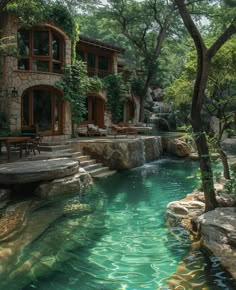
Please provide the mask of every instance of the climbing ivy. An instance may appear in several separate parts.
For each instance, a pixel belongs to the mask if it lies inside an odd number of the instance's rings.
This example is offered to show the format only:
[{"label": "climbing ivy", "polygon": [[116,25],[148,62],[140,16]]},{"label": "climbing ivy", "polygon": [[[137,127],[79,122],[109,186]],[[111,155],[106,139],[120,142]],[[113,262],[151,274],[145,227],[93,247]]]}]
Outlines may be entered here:
[{"label": "climbing ivy", "polygon": [[108,109],[111,113],[113,123],[117,123],[123,119],[123,109],[124,97],[128,89],[122,77],[122,74],[113,74],[108,76],[103,79],[107,93],[107,99],[108,97],[107,106]]},{"label": "climbing ivy", "polygon": [[86,95],[88,92],[101,90],[104,86],[103,82],[97,78],[92,78],[87,75],[87,68],[86,63],[80,60],[76,60],[74,64],[69,65],[65,66],[63,76],[61,81],[57,81],[55,85],[62,89],[64,93],[64,99],[68,101],[71,107],[72,123],[72,136],[74,136],[74,124],[78,124],[83,121],[85,116],[87,112],[86,101],[87,96]]},{"label": "climbing ivy", "polygon": [[81,61],[76,61],[74,64],[65,66],[64,71],[63,77],[61,81],[56,82],[56,85],[62,89],[64,93],[64,99],[68,101],[71,107],[72,127],[72,135],[74,135],[74,124],[79,123],[83,120],[83,116],[87,113],[86,102],[86,93],[90,90],[89,83],[89,76],[88,78],[85,64]]}]

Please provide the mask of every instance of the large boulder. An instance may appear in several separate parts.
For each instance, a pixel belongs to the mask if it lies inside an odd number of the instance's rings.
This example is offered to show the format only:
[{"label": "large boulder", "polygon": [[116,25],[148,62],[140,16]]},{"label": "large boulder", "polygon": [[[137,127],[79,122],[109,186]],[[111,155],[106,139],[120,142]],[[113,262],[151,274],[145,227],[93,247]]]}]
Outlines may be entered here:
[{"label": "large boulder", "polygon": [[146,161],[150,161],[157,160],[160,156],[162,149],[160,137],[148,137],[136,138],[132,137],[132,139],[124,140],[125,139],[109,140],[101,140],[95,143],[87,141],[82,142],[79,144],[80,148],[84,153],[89,155],[93,158],[107,166],[112,169],[119,170],[128,169],[136,167],[143,165]]},{"label": "large boulder", "polygon": [[140,166],[145,163],[144,152],[144,143],[138,139],[132,140],[120,140],[122,141],[117,140],[116,142],[112,141],[106,140],[102,142],[93,143],[88,142],[84,142],[80,144],[84,153],[89,155],[93,158],[107,166],[111,169],[120,170],[124,169],[128,169]]},{"label": "large boulder", "polygon": [[227,207],[225,208],[216,208],[215,210],[205,213],[200,216],[193,219],[194,223],[196,223],[201,234],[201,238],[203,246],[207,248],[211,252],[218,258],[223,266],[230,272],[232,276],[236,279],[236,207]]},{"label": "large boulder", "polygon": [[182,140],[173,138],[164,137],[163,136],[162,141],[163,150],[169,154],[176,155],[174,156],[181,157],[187,157],[191,154],[191,150],[188,144]]},{"label": "large boulder", "polygon": [[88,185],[92,184],[92,179],[89,173],[82,168],[80,168],[77,174],[58,179],[55,179],[51,181],[43,182],[38,186],[35,192],[35,194],[39,195],[40,197],[47,198],[55,197],[60,195],[69,194],[74,194],[80,192],[81,189]]},{"label": "large boulder", "polygon": [[[169,203],[167,207],[166,216],[166,221],[168,226],[174,226],[181,225],[185,228],[190,230],[191,228],[191,221],[193,217],[198,216],[204,213],[205,208],[205,204],[202,200],[197,200],[196,197],[195,193],[187,195],[184,199],[183,199],[179,201],[174,201]],[[201,199],[201,195],[200,194],[199,199]]]},{"label": "large boulder", "polygon": [[156,160],[160,157],[163,151],[162,148],[161,137],[157,137],[153,138],[147,138],[143,139],[144,144],[145,156],[145,162],[148,162]]}]

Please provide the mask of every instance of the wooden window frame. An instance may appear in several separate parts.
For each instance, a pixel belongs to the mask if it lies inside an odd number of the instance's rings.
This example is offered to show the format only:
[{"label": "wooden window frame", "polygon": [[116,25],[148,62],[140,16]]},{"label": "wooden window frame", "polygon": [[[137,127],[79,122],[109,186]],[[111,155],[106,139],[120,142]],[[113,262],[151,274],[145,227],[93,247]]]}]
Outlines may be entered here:
[{"label": "wooden window frame", "polygon": [[[46,135],[58,135],[62,134],[63,130],[64,110],[62,95],[63,95],[61,91],[54,88],[50,86],[45,85],[41,85],[39,86],[35,86],[28,89],[24,92],[22,96],[21,113],[21,127],[23,128],[26,126],[36,125],[34,123],[34,115],[33,111],[34,107],[33,100],[34,97],[33,92],[35,90],[46,90],[50,91],[50,97],[52,101],[51,114],[51,116],[52,120],[51,119],[52,130],[46,131],[44,131],[40,132]],[[23,98],[26,92],[27,93],[29,94],[29,124],[24,124],[23,115]],[[54,109],[55,99],[55,95],[58,95],[60,98],[59,105],[59,109],[58,113],[60,117],[58,125],[58,131],[55,131],[55,113]]]},{"label": "wooden window frame", "polygon": [[[20,59],[29,60],[29,69],[25,70],[23,70],[18,67],[18,70],[23,71],[43,72],[46,73],[56,73],[63,74],[62,70],[64,54],[64,41],[63,37],[52,29],[50,28],[44,28],[36,27],[30,30],[29,31],[29,56],[20,56]],[[48,42],[49,40],[49,54],[48,56],[38,55],[34,55],[33,53],[34,39],[34,32],[36,31],[48,31],[49,35]],[[33,61],[36,61],[34,60],[44,61],[48,61],[49,65],[49,70],[47,71],[42,71],[34,70],[33,67]],[[54,34],[59,40],[59,60],[53,59],[53,55],[52,48],[53,48],[52,43]],[[61,71],[59,72],[54,72],[53,70],[53,66],[54,62],[56,64],[60,64],[61,66]],[[21,29],[17,31],[20,32],[25,30]]]}]

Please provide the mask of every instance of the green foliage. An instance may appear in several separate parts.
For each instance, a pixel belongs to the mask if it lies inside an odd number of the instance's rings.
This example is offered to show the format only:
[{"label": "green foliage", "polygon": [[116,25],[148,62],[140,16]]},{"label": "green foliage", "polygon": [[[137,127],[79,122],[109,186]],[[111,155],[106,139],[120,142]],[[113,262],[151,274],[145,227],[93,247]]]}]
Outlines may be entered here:
[{"label": "green foliage", "polygon": [[115,124],[116,123],[122,120],[123,114],[123,102],[124,102],[123,98],[125,93],[125,89],[124,89],[126,86],[124,82],[123,78],[121,74],[115,74],[117,75],[112,74],[104,78],[104,83],[107,90],[107,99],[108,97],[107,107],[110,111],[112,115],[112,120]]},{"label": "green foliage", "polygon": [[101,79],[96,76],[94,77],[90,77],[89,80],[90,80],[89,85],[89,89],[90,93],[92,91],[101,91],[105,89],[105,85],[103,81],[101,80],[103,79]]},{"label": "green foliage", "polygon": [[131,91],[133,95],[142,97],[144,93],[144,90],[145,84],[143,80],[144,79],[139,78],[135,76],[132,76],[129,82],[130,82],[131,90]]},{"label": "green foliage", "polygon": [[[206,92],[206,106],[208,114],[213,115],[221,119],[229,120],[232,116],[231,112],[236,110],[236,74],[235,70],[236,60],[236,53],[235,49],[236,45],[236,38],[234,37],[221,48],[213,59],[210,68]],[[190,51],[186,57],[186,61],[181,76],[173,82],[170,86],[165,89],[165,96],[169,101],[173,101],[176,108],[180,113],[184,112],[184,107],[189,108],[191,103],[191,97],[193,93],[193,89],[195,80],[196,66],[196,54],[194,51]],[[208,43],[212,43],[212,39],[208,39]]]},{"label": "green foliage", "polygon": [[88,77],[87,72],[87,68],[86,64],[82,61],[76,61],[73,65],[68,65],[64,68],[64,72],[62,81],[56,83],[56,85],[62,89],[64,93],[64,98],[69,102],[71,106],[72,118],[72,123],[79,123],[84,120],[84,116],[85,116],[87,112],[86,101],[87,96],[85,95],[89,92],[103,90],[104,86],[103,82],[97,78],[92,78]]},{"label": "green foliage", "polygon": [[[0,38],[0,56],[16,56],[17,54],[17,45],[16,38],[12,36],[10,36],[6,37]],[[0,70],[1,72],[1,68]]]},{"label": "green foliage", "polygon": [[45,19],[45,17],[47,10],[47,4],[45,0],[23,0],[19,1],[15,0],[16,1],[11,1],[7,6],[7,11],[12,14],[18,16],[22,24],[28,26],[34,24],[35,22],[39,22]]},{"label": "green foliage", "polygon": [[45,16],[44,16],[46,20],[53,20],[53,22],[57,24],[57,26],[61,28],[69,37],[74,38],[76,37],[77,33],[76,34],[77,29],[76,24],[71,14],[68,10],[65,5],[64,5],[60,3],[56,2],[49,5],[48,4],[48,8],[46,12],[45,11]]},{"label": "green foliage", "polygon": [[228,194],[236,201],[236,174],[235,170],[232,170],[231,173],[231,179],[227,181],[224,187],[225,192]]},{"label": "green foliage", "polygon": [[79,123],[83,120],[83,116],[87,113],[86,104],[86,93],[90,90],[89,83],[89,78],[88,78],[85,64],[81,61],[77,61],[72,65],[67,65],[64,70],[64,73],[62,81],[56,83],[57,86],[64,90],[64,98],[69,102],[71,106],[72,118],[73,123]]}]

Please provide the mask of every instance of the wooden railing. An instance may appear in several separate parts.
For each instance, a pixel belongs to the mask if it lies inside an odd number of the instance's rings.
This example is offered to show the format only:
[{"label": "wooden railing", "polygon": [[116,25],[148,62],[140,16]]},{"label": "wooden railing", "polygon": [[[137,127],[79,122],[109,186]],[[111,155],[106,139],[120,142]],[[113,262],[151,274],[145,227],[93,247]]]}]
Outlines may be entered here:
[{"label": "wooden railing", "polygon": [[111,74],[111,72],[103,70],[100,70],[92,68],[88,68],[87,71],[88,71],[88,75],[91,77],[96,76],[100,78],[103,78]]}]

